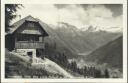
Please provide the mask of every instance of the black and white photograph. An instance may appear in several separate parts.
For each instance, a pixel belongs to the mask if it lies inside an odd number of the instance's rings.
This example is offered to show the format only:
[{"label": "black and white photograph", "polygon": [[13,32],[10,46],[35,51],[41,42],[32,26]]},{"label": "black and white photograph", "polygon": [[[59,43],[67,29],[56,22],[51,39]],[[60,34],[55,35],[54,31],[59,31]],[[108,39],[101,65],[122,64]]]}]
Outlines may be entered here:
[{"label": "black and white photograph", "polygon": [[1,82],[4,83],[127,83],[127,5],[126,0],[115,0],[117,1],[109,0],[64,0],[6,0],[2,0],[1,3],[1,55]]},{"label": "black and white photograph", "polygon": [[55,79],[55,78],[60,79],[83,79],[92,78],[90,79],[97,78],[123,78],[123,4],[5,4],[5,78],[29,78],[44,79],[48,78]]}]

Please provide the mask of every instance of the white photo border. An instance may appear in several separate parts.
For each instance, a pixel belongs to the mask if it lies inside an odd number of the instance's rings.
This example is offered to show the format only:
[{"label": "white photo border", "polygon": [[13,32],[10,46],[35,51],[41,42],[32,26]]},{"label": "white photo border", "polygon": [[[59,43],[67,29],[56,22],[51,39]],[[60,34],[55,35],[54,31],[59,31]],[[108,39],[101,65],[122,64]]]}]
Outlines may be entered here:
[{"label": "white photo border", "polygon": [[[18,82],[48,82],[46,83],[51,82],[116,82],[114,83],[119,82],[126,82],[127,80],[127,0],[2,0],[1,3],[1,81],[4,82],[12,82],[12,83],[16,82],[20,83]],[[35,78],[31,79],[22,79],[24,78],[20,79],[19,78],[17,79],[6,79],[5,76],[5,24],[4,26],[5,22],[5,4],[123,4],[123,78],[115,78],[103,79],[105,78],[97,79],[87,79],[89,78],[83,79],[33,79]]]}]

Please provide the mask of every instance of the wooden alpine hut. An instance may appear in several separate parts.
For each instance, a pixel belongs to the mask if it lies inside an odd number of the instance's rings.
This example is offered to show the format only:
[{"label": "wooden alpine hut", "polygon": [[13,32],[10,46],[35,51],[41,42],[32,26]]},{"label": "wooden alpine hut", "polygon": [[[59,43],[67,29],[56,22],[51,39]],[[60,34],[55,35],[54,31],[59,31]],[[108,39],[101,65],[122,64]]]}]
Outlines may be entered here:
[{"label": "wooden alpine hut", "polygon": [[24,53],[22,54],[27,55],[31,57],[38,57],[42,55],[43,54],[44,54],[45,45],[44,40],[45,37],[49,36],[47,32],[45,31],[44,26],[46,29],[46,25],[41,22],[40,20],[29,15],[29,16],[26,17],[18,21],[12,25],[12,27],[8,33],[6,34],[5,39],[5,46],[7,49],[12,51],[13,49],[15,52]]}]

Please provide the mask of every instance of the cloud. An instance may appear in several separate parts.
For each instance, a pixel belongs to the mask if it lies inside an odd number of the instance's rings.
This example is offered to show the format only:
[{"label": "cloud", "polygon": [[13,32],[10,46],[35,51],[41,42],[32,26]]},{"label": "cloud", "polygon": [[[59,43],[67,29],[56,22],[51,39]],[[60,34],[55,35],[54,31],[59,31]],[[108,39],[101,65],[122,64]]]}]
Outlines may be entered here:
[{"label": "cloud", "polygon": [[99,5],[95,6],[92,5],[88,7],[87,12],[89,14],[88,19],[89,17],[89,24],[100,26],[107,27],[115,27],[116,26],[121,27],[122,25],[122,21],[121,23],[122,19],[122,16],[121,15],[117,17],[113,17],[113,12],[109,9],[107,8],[103,5]]},{"label": "cloud", "polygon": [[60,5],[56,4],[44,4],[32,5],[24,4],[24,9],[18,11],[17,13],[21,15],[23,17],[24,17],[30,14],[31,15],[34,17],[41,19],[44,22],[50,24],[57,25],[57,22],[64,22],[69,23],[79,28],[84,27],[82,26],[88,25],[101,26],[106,28],[102,28],[105,30],[110,28],[107,27],[122,27],[122,14],[114,16],[112,15],[115,14],[112,10],[112,9],[109,8],[104,5],[90,5],[84,4],[86,5],[82,4],[83,5],[79,4],[58,4]]},{"label": "cloud", "polygon": [[20,14],[22,17],[23,18],[29,15],[31,15],[36,18],[38,18],[44,22],[50,24],[54,24],[55,25],[58,20],[58,15],[59,17],[58,13],[59,15],[58,9],[53,5],[48,5],[50,4],[44,5],[40,5],[42,4],[34,5],[36,4],[33,5],[29,4],[31,5],[27,4],[24,4],[25,9],[24,7],[23,9],[18,11],[17,14]]}]

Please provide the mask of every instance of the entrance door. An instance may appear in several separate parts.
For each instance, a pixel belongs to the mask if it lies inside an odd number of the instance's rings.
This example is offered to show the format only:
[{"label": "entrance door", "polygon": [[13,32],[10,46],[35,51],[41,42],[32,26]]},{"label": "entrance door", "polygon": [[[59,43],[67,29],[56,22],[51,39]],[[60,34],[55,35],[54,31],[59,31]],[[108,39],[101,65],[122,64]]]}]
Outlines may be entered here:
[{"label": "entrance door", "polygon": [[44,50],[42,49],[36,49],[36,57],[42,57],[44,54]]},{"label": "entrance door", "polygon": [[27,55],[32,58],[33,53],[31,52],[27,52]]}]

